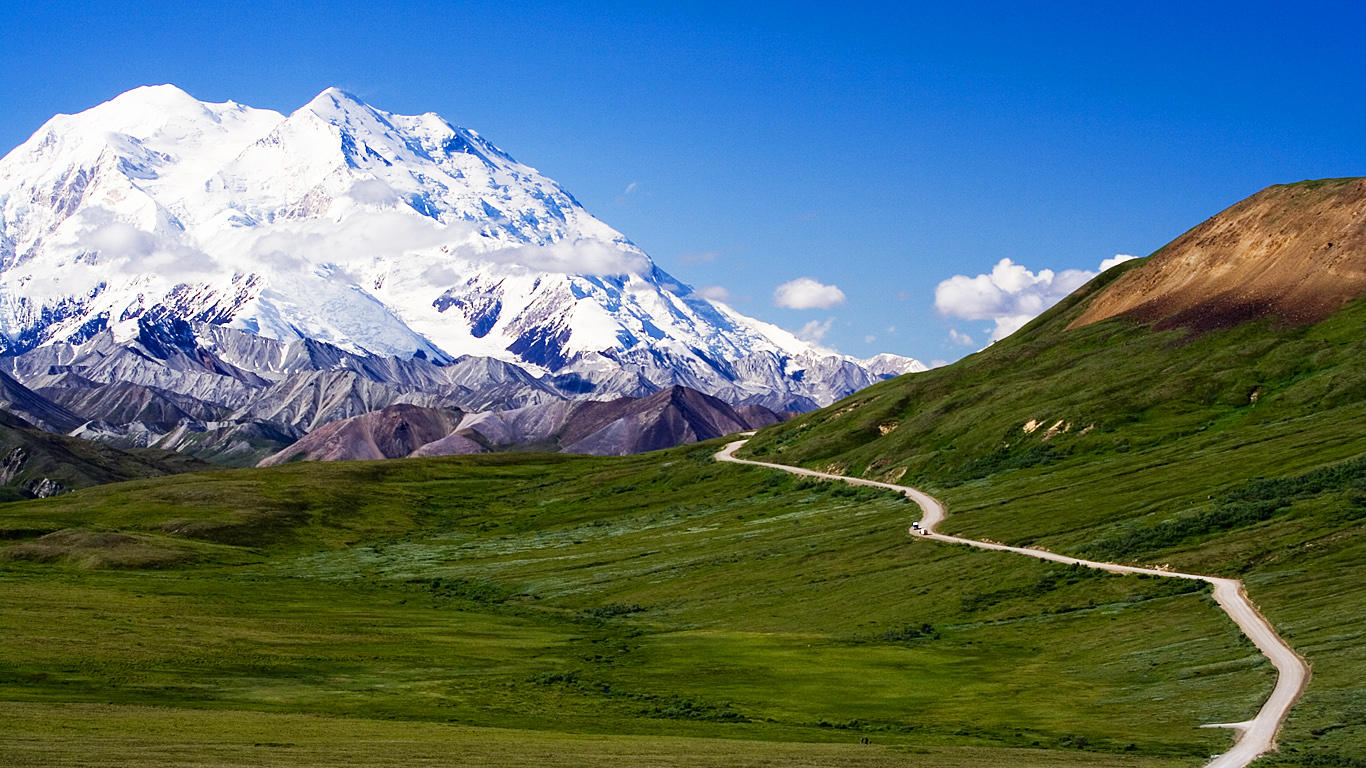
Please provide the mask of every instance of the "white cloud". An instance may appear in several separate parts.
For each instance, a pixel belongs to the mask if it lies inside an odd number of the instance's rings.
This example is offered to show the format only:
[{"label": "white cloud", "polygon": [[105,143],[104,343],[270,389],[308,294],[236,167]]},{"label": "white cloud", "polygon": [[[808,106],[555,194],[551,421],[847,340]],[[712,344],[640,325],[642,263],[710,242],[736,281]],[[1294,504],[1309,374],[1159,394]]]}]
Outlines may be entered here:
[{"label": "white cloud", "polygon": [[834,318],[829,318],[824,323],[814,320],[808,322],[798,331],[794,334],[801,340],[814,343],[820,342],[832,326]]},{"label": "white cloud", "polygon": [[969,335],[960,332],[955,329],[950,329],[949,336],[951,341],[956,344],[966,346],[972,346],[974,342]]},{"label": "white cloud", "polygon": [[108,221],[100,223],[92,222],[93,226],[78,237],[78,241],[81,246],[99,252],[103,256],[115,258],[142,258],[150,255],[157,249],[158,239],[154,234],[136,228],[129,224],[119,221]]},{"label": "white cloud", "polygon": [[281,271],[304,271],[315,265],[337,264],[388,256],[398,256],[409,252],[470,241],[475,230],[467,224],[442,225],[431,219],[413,214],[394,211],[357,213],[339,221],[320,219],[284,221],[254,228],[229,230],[212,239],[206,246],[216,253],[248,254],[252,263],[268,264]]},{"label": "white cloud", "polygon": [[779,286],[774,292],[773,299],[774,306],[796,309],[826,309],[845,303],[846,297],[838,287],[824,285],[808,277],[802,277]]},{"label": "white cloud", "polygon": [[696,291],[699,296],[709,300],[728,303],[732,301],[732,295],[728,290],[720,286],[703,286]]},{"label": "white cloud", "polygon": [[212,243],[212,253],[242,253],[284,267],[302,268],[304,264],[336,264],[444,247],[453,255],[468,260],[520,265],[535,271],[571,274],[615,275],[648,273],[650,266],[647,258],[636,249],[597,239],[581,239],[542,245],[522,245],[483,251],[470,244],[483,240],[472,225],[460,221],[444,225],[430,218],[398,211],[377,211],[351,215],[339,222],[319,219],[287,221],[256,228],[229,231],[221,241]]},{"label": "white cloud", "polygon": [[156,234],[116,219],[113,212],[103,208],[93,207],[80,212],[73,222],[75,226],[75,247],[83,251],[97,252],[99,265],[126,275],[154,274],[174,280],[203,280],[222,275],[226,271],[207,253],[182,241],[177,236]]},{"label": "white cloud", "polygon": [[615,198],[614,203],[619,206],[626,206],[629,202],[629,198],[635,191],[639,183],[632,181],[625,189],[622,194]]},{"label": "white cloud", "polygon": [[1131,255],[1121,254],[1117,254],[1116,256],[1102,261],[1099,270],[1103,273],[1112,267],[1124,262],[1134,259],[1135,257]]},{"label": "white cloud", "polygon": [[949,364],[948,360],[940,359],[933,359],[929,364],[929,368],[933,369],[936,368],[945,366]]},{"label": "white cloud", "polygon": [[972,277],[958,275],[941,282],[935,289],[935,308],[943,315],[970,320],[989,320],[995,322],[989,339],[993,342],[1005,338],[1098,274],[1087,270],[1066,270],[1058,273],[1045,269],[1035,273],[1005,257],[989,273]]},{"label": "white cloud", "polygon": [[448,267],[440,265],[434,264],[425,269],[422,274],[425,281],[432,285],[453,285],[460,280],[460,275]]},{"label": "white cloud", "polygon": [[379,179],[369,179],[365,180],[359,180],[352,184],[347,195],[359,203],[384,204],[395,202],[399,199],[399,195],[389,184]]},{"label": "white cloud", "polygon": [[570,242],[564,241],[543,246],[525,245],[470,255],[476,258],[506,263],[515,263],[535,270],[554,273],[606,275],[647,274],[650,270],[650,262],[641,252],[625,249],[617,244],[595,239],[581,239]]},{"label": "white cloud", "polygon": [[876,340],[876,336],[873,334],[869,334],[864,337],[864,343],[869,344]]},{"label": "white cloud", "polygon": [[893,326],[888,326],[885,330],[886,333],[891,334],[896,334],[897,330],[895,325],[891,325]]}]

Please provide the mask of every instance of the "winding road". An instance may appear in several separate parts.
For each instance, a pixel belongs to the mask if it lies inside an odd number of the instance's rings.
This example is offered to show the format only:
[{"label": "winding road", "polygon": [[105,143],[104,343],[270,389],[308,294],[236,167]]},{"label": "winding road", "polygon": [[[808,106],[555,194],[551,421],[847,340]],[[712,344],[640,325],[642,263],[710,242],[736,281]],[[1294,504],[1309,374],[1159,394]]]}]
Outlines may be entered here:
[{"label": "winding road", "polygon": [[1309,667],[1284,641],[1251,602],[1240,580],[1078,559],[1038,549],[1015,547],[939,534],[934,529],[946,518],[946,509],[940,501],[914,488],[858,478],[830,474],[802,468],[736,458],[733,453],[747,441],[740,440],[730,443],[715,455],[716,460],[776,469],[798,475],[846,482],[851,484],[889,489],[906,495],[922,508],[919,537],[993,550],[1006,551],[1065,564],[1075,564],[1117,573],[1142,574],[1198,580],[1212,583],[1214,600],[1277,669],[1277,682],[1270,696],[1253,719],[1237,723],[1212,724],[1203,727],[1233,728],[1238,734],[1234,747],[1206,764],[1205,768],[1244,768],[1260,756],[1274,749],[1276,735],[1289,710],[1302,691],[1309,677]]}]

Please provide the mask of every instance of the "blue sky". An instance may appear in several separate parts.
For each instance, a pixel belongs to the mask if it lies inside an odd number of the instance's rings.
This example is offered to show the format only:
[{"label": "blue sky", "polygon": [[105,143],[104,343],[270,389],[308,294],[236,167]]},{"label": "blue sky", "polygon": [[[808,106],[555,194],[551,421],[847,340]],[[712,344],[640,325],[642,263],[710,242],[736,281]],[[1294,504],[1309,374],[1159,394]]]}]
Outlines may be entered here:
[{"label": "blue sky", "polygon": [[[19,144],[54,113],[80,111],[139,85],[172,82],[204,101],[234,101],[289,113],[329,86],[343,87],[383,110],[409,114],[433,111],[474,130],[567,187],[589,210],[637,242],[664,268],[691,285],[724,288],[736,309],[793,330],[821,333],[823,343],[859,357],[886,350],[930,361],[956,359],[988,342],[1014,297],[975,295],[936,310],[935,287],[958,274],[972,279],[1011,259],[1005,282],[1047,295],[1041,271],[1092,270],[1116,254],[1146,255],[1209,216],[1269,184],[1323,177],[1366,175],[1366,7],[1359,3],[1262,3],[1000,4],[797,4],[425,2],[245,3],[205,6],[149,0],[138,3],[0,3],[0,153]],[[799,309],[774,306],[777,287],[802,277],[840,289],[843,304]]]}]

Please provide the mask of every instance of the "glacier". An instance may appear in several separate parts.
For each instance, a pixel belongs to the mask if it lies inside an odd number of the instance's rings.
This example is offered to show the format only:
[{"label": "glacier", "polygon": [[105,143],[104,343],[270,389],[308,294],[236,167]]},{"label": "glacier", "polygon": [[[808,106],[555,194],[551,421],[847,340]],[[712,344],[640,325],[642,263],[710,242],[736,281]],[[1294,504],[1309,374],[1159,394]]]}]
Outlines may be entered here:
[{"label": "glacier", "polygon": [[[506,382],[455,383],[454,363],[463,371],[522,370],[504,408],[546,398],[589,399],[644,395],[680,384],[737,405],[760,404],[778,411],[821,407],[886,377],[926,369],[914,359],[885,354],[866,360],[836,354],[702,296],[661,269],[636,244],[587,212],[562,186],[514,159],[473,130],[456,127],[433,113],[406,117],[377,109],[332,87],[290,115],[229,102],[204,104],[171,84],[137,88],[79,114],[56,116],[0,161],[0,352],[6,370],[29,386],[61,387],[64,373],[91,385],[130,382],[248,412],[253,397],[269,390],[275,398],[301,371],[350,370],[415,402],[415,391],[439,398],[478,391],[482,410]],[[148,340],[174,335],[170,345]]]}]

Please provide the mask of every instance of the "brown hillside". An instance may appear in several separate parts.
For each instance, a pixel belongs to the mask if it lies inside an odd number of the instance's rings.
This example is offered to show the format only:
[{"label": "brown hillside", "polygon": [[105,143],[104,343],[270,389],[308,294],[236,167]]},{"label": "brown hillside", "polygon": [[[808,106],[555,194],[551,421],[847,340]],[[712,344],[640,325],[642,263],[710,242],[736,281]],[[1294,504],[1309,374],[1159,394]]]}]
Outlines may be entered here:
[{"label": "brown hillside", "polygon": [[326,424],[279,452],[263,459],[257,466],[273,466],[299,460],[315,461],[366,460],[405,457],[421,446],[449,435],[461,421],[463,413],[456,409],[429,408],[408,404],[395,404],[379,410]]},{"label": "brown hillside", "polygon": [[1183,327],[1199,332],[1234,326],[1269,314],[1293,324],[1319,321],[1353,300],[1366,295],[1366,178],[1311,181],[1269,187],[1200,224],[1165,247],[1102,291],[1068,328],[1075,328],[1122,314],[1153,324],[1156,330]]}]

